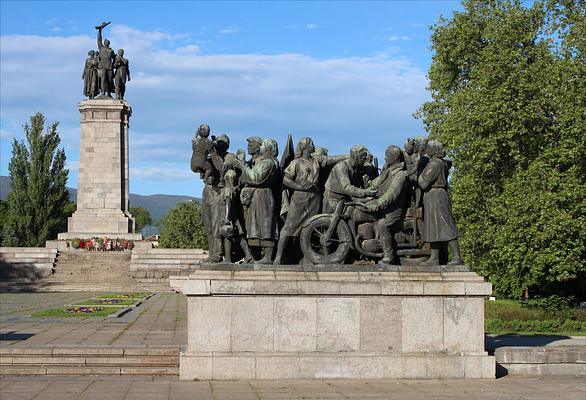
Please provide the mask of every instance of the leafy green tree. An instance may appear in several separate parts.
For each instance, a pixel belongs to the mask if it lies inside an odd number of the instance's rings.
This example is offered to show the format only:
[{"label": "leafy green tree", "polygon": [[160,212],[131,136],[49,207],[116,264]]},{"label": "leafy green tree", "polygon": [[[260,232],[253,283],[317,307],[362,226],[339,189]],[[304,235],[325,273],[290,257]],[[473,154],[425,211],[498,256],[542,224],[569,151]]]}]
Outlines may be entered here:
[{"label": "leafy green tree", "polygon": [[135,232],[141,232],[144,227],[153,223],[151,216],[148,210],[142,207],[130,207],[129,210],[133,217],[135,221]]},{"label": "leafy green tree", "polygon": [[194,202],[188,201],[189,202],[180,203],[169,211],[161,220],[162,228],[159,241],[159,246],[166,248],[198,248],[207,249],[208,245],[201,218],[201,206]]},{"label": "leafy green tree", "polygon": [[3,227],[4,227],[7,216],[8,210],[8,203],[0,199],[0,243],[2,243],[3,233]]},{"label": "leafy green tree", "polygon": [[30,124],[24,124],[24,130],[28,145],[28,149],[24,142],[12,141],[12,157],[9,164],[9,176],[11,184],[11,191],[8,197],[8,211],[4,227],[3,244],[7,246],[25,246],[30,247],[43,246],[46,240],[55,238],[66,220],[66,208],[69,202],[69,192],[65,189],[69,171],[65,167],[65,153],[63,149],[58,149],[60,139],[57,130],[58,123],[54,123],[48,127],[44,133],[45,118],[40,112],[30,118]]},{"label": "leafy green tree", "polygon": [[459,223],[463,253],[471,267],[491,279],[499,296],[519,297],[527,287],[543,294],[584,295],[586,287],[586,112],[586,73],[585,62],[586,2],[575,0],[537,2],[526,8],[521,1],[465,0],[463,12],[455,12],[451,18],[442,18],[432,29],[433,62],[429,72],[429,84],[432,100],[424,104],[416,115],[422,118],[431,137],[440,140],[455,161],[451,189],[454,216]]}]

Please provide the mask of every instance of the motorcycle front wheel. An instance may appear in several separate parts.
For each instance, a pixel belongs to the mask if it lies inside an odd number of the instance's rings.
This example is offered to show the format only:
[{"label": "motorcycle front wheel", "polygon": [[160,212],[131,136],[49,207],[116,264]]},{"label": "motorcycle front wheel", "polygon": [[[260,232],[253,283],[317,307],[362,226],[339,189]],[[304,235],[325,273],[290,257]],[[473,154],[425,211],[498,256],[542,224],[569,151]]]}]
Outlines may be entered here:
[{"label": "motorcycle front wheel", "polygon": [[330,225],[332,218],[331,216],[320,216],[309,223],[306,227],[302,229],[300,236],[300,244],[303,255],[314,264],[334,264],[343,262],[349,252],[351,245],[352,235],[349,227],[343,220],[339,220],[336,228],[332,234],[330,240],[325,241],[325,237]]}]

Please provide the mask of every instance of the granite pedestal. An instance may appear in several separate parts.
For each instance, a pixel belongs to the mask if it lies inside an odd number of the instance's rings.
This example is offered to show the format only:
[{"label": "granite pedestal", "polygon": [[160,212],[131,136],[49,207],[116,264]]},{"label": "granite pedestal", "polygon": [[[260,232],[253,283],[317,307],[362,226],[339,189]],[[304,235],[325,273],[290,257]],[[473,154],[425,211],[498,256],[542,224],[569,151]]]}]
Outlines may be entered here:
[{"label": "granite pedestal", "polygon": [[80,149],[78,180],[77,210],[68,220],[68,232],[58,234],[59,239],[98,237],[122,238],[134,240],[142,240],[142,235],[134,233],[134,221],[128,209],[129,184],[128,147],[128,131],[131,108],[127,102],[118,100],[101,99],[83,101],[78,105],[81,116]]},{"label": "granite pedestal", "polygon": [[495,378],[495,360],[484,351],[484,298],[491,294],[492,286],[476,273],[437,268],[437,272],[408,272],[395,268],[395,272],[357,267],[350,271],[344,266],[310,270],[297,267],[267,270],[236,266],[213,269],[204,269],[171,283],[179,286],[188,299],[188,343],[180,358],[180,376],[181,380],[363,378],[435,379],[440,378]]}]

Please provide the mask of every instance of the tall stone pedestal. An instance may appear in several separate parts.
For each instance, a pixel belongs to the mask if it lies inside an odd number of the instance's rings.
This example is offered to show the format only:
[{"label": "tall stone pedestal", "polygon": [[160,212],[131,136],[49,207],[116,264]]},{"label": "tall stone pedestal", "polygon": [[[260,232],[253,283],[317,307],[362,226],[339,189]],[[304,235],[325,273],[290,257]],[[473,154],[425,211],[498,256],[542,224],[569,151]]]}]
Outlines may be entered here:
[{"label": "tall stone pedestal", "polygon": [[128,210],[129,184],[128,145],[128,130],[131,107],[127,102],[118,100],[86,100],[79,104],[81,119],[80,150],[78,181],[77,210],[68,221],[68,232],[58,234],[59,239],[98,237],[121,238],[136,240],[142,239],[142,235],[134,233],[134,221]]},{"label": "tall stone pedestal", "polygon": [[357,268],[353,271],[308,272],[303,270],[239,270],[237,266],[230,270],[199,270],[182,281],[182,292],[188,296],[188,343],[180,358],[180,376],[181,380],[267,379],[368,378],[428,379],[447,378],[495,378],[495,359],[484,351],[484,298],[491,293],[492,285],[473,272],[364,272]]}]

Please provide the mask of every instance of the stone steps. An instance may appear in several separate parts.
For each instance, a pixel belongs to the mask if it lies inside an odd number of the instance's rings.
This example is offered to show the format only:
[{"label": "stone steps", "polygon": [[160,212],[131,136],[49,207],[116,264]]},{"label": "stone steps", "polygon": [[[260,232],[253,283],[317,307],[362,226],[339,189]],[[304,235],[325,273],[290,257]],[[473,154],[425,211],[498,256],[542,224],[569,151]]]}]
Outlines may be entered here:
[{"label": "stone steps", "polygon": [[11,247],[0,247],[0,279],[7,280],[34,281],[45,278],[51,275],[53,270],[57,254],[55,249],[36,247],[27,248]]},{"label": "stone steps", "polygon": [[120,347],[96,346],[94,347],[0,347],[0,375],[178,375],[179,363],[179,347]]},{"label": "stone steps", "polygon": [[[27,269],[18,266],[18,271],[26,271],[10,278],[11,286],[0,282],[0,290],[5,291],[31,290],[56,291],[88,290],[97,291],[103,290],[126,291],[135,290],[170,291],[169,276],[185,276],[199,268],[201,261],[207,257],[207,253],[200,249],[164,249],[136,248],[132,251],[112,252],[92,252],[71,249],[60,251],[49,248],[1,248],[0,258],[12,260],[29,262]],[[35,273],[41,269],[44,273],[41,280]],[[46,265],[40,261],[49,261]],[[33,277],[27,279],[27,274]]]},{"label": "stone steps", "polygon": [[44,281],[43,291],[77,291],[81,290],[96,291],[171,291],[167,280],[158,280],[143,282],[131,276],[129,271],[131,256],[131,252],[97,252],[75,251],[64,251],[59,253],[55,268],[55,273]]},{"label": "stone steps", "polygon": [[129,266],[131,255],[129,252],[116,253],[71,251],[72,252],[60,252],[55,267],[55,273],[46,280],[56,282],[103,282],[120,283],[125,282],[130,283],[134,283],[129,274]]},{"label": "stone steps", "polygon": [[525,347],[508,346],[495,349],[495,357],[497,364],[497,372],[498,376],[509,375],[534,376],[556,376],[563,375],[586,376],[586,346],[557,346],[535,347]]},{"label": "stone steps", "polygon": [[150,249],[137,249],[133,251],[130,263],[130,275],[138,279],[145,280],[154,280],[166,279],[168,283],[169,276],[185,276],[194,271],[199,269],[202,261],[208,256],[207,252],[201,249],[182,249],[152,248]]}]

